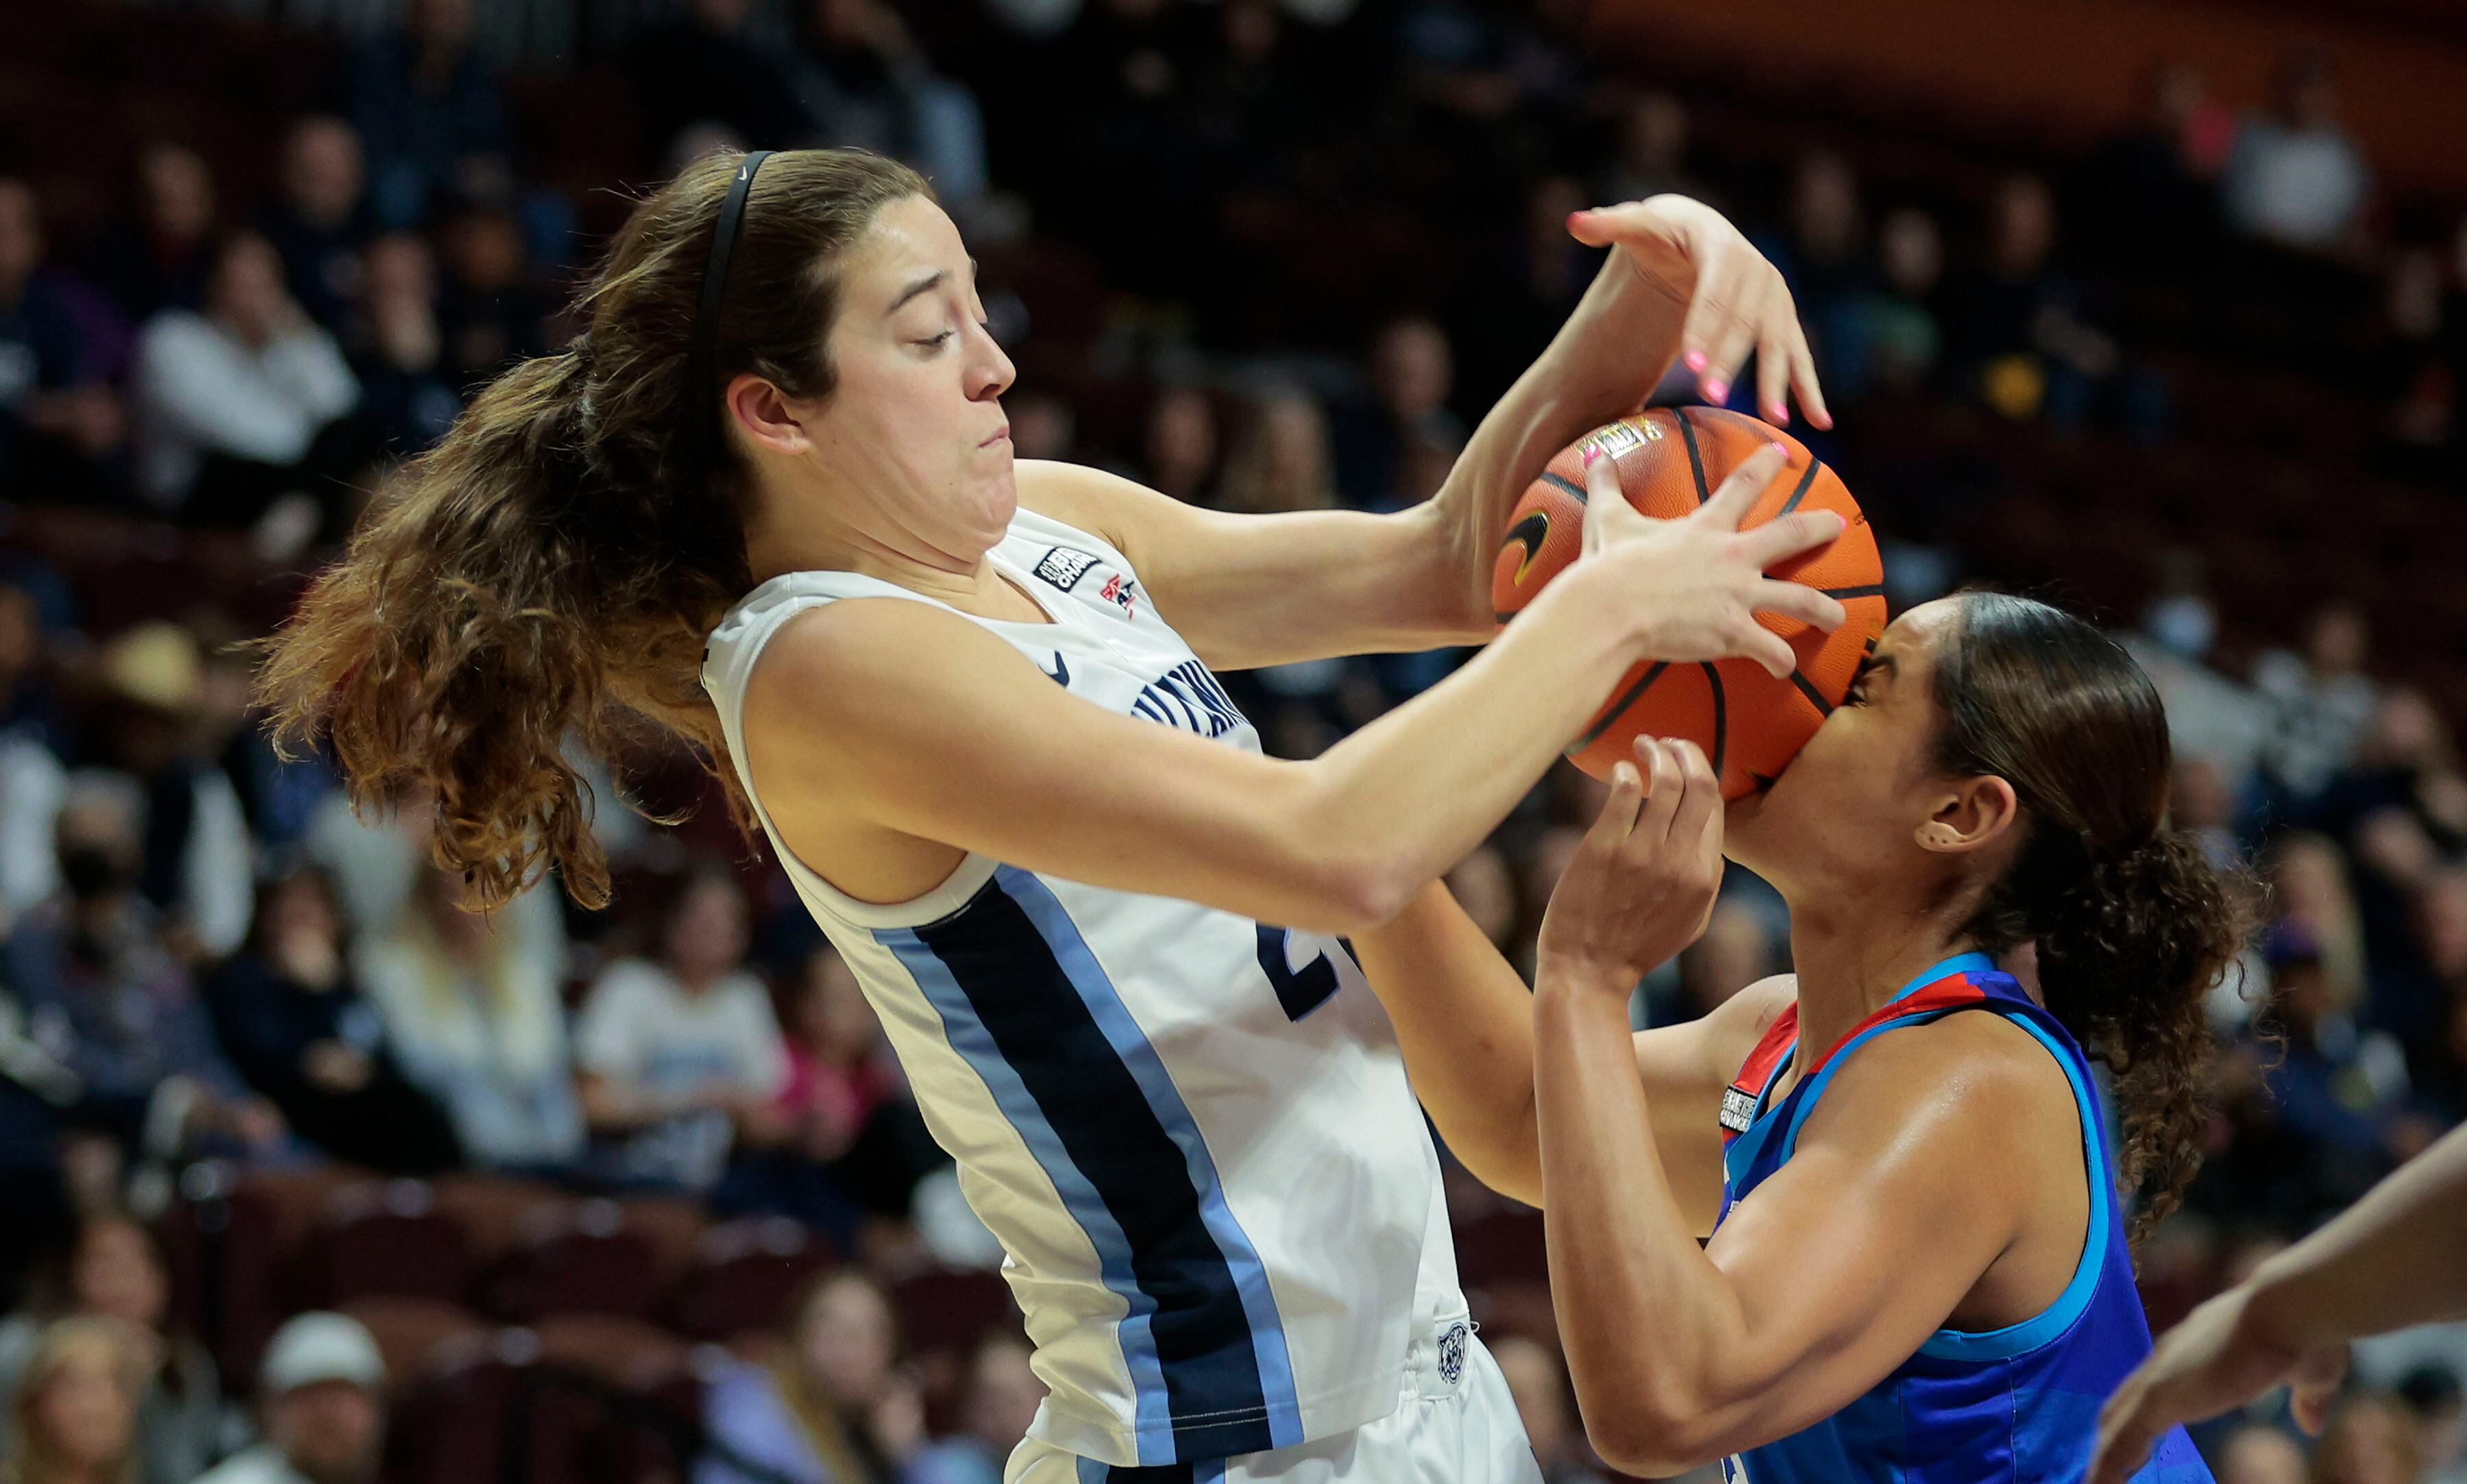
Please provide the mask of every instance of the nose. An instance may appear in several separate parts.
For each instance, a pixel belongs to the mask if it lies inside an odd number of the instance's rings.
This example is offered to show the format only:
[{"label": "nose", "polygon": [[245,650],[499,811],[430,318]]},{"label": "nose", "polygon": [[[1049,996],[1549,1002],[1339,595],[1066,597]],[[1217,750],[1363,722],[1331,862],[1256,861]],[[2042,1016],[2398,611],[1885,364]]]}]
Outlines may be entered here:
[{"label": "nose", "polygon": [[989,333],[981,328],[972,326],[970,332],[975,350],[967,368],[969,394],[972,400],[987,400],[1000,397],[1015,380],[1016,371],[1011,360]]}]

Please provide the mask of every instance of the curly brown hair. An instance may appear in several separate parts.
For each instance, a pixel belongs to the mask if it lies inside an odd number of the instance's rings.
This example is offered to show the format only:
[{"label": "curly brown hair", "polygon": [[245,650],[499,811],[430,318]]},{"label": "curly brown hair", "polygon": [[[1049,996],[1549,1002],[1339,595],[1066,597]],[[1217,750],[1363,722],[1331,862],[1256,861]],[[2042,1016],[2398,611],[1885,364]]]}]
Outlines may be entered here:
[{"label": "curly brown hair", "polygon": [[[356,808],[375,807],[426,784],[436,792],[435,863],[465,875],[465,905],[491,910],[520,893],[553,864],[576,901],[596,908],[608,900],[608,866],[590,831],[593,799],[564,751],[567,735],[612,763],[633,718],[646,718],[684,741],[720,784],[738,826],[751,832],[751,806],[728,767],[717,715],[698,678],[705,638],[752,584],[744,541],[753,490],[750,469],[727,439],[707,436],[721,408],[687,406],[689,345],[717,214],[741,156],[709,155],[636,206],[576,304],[588,327],[566,351],[515,365],[485,389],[436,447],[404,466],[374,504],[339,562],[318,576],[292,620],[266,641],[256,690],[285,755],[328,738]],[[780,151],[756,175],[732,257],[716,328],[713,389],[747,371],[800,398],[825,397],[834,382],[826,346],[838,303],[837,260],[890,202],[932,192],[913,169],[860,150]]]},{"label": "curly brown hair", "polygon": [[2135,1240],[2177,1205],[2199,1162],[2207,1123],[2206,1068],[2212,1046],[2203,1000],[2242,952],[2252,930],[2251,884],[2210,864],[2196,844],[2165,821],[2173,755],[2163,708],[2153,684],[2119,645],[2091,625],[2046,604],[2005,595],[1966,594],[1934,669],[1934,695],[1944,719],[1935,742],[1935,764],[1954,776],[1997,775],[2012,785],[2022,809],[2023,841],[2009,866],[1983,893],[1961,931],[1981,950],[1995,955],[2034,943],[2043,1002],[2113,1074],[2124,1133],[2118,1179],[2136,1203]]}]

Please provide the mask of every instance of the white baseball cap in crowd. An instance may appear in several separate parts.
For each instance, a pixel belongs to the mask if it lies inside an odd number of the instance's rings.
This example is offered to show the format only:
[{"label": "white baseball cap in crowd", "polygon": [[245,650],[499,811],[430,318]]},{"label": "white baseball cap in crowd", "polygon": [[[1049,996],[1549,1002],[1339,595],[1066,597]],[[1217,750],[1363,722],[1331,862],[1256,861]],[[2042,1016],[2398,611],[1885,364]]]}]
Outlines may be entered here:
[{"label": "white baseball cap in crowd", "polygon": [[385,1363],[373,1337],[363,1324],[346,1315],[328,1312],[310,1312],[295,1316],[281,1327],[270,1341],[260,1370],[260,1387],[265,1394],[278,1394],[319,1383],[341,1381],[371,1388],[380,1386],[386,1379]]}]

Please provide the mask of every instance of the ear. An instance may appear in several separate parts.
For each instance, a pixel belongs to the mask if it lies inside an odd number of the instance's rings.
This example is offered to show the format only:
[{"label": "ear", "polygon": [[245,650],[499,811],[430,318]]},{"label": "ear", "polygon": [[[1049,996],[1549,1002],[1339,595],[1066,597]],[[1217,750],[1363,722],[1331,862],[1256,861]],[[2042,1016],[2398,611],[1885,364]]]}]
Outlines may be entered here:
[{"label": "ear", "polygon": [[780,453],[802,454],[810,447],[800,421],[801,412],[774,383],[746,371],[732,379],[723,395],[723,415],[752,443]]},{"label": "ear", "polygon": [[1999,776],[1988,775],[1963,780],[1938,797],[1929,818],[1912,832],[1920,848],[1936,853],[1959,854],[1980,850],[2001,838],[2014,823],[2018,816],[2018,801],[2010,783]]}]

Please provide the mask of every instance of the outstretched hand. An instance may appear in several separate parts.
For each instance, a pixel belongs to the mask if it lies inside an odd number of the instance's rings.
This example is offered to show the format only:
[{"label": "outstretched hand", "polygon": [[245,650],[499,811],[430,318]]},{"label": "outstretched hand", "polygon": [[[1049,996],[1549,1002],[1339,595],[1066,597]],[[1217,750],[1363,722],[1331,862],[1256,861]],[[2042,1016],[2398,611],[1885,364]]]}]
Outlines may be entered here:
[{"label": "outstretched hand", "polygon": [[1708,401],[1728,406],[1739,370],[1752,350],[1757,358],[1757,404],[1762,416],[1778,427],[1789,424],[1788,394],[1794,392],[1810,423],[1822,430],[1833,427],[1793,298],[1778,270],[1720,213],[1689,197],[1663,193],[1643,200],[1574,213],[1569,219],[1569,232],[1587,246],[1615,248],[1627,258],[1642,278],[1688,304],[1680,351]]},{"label": "outstretched hand", "polygon": [[2158,1439],[2173,1427],[2219,1415],[2282,1383],[2291,1385],[2294,1419],[2309,1433],[2320,1431],[2328,1405],[2345,1378],[2348,1359],[2344,1343],[2292,1348],[2258,1332],[2250,1288],[2238,1287],[2207,1300],[2160,1338],[2149,1357],[2118,1388],[2100,1413],[2096,1449],[2086,1484],[2122,1484],[2149,1456]]},{"label": "outstretched hand", "polygon": [[1637,761],[1615,765],[1605,804],[1554,888],[1540,933],[1540,961],[1625,994],[1649,972],[1692,943],[1707,924],[1723,876],[1723,808],[1719,783],[1701,749],[1693,742],[1640,736],[1633,747]]}]

